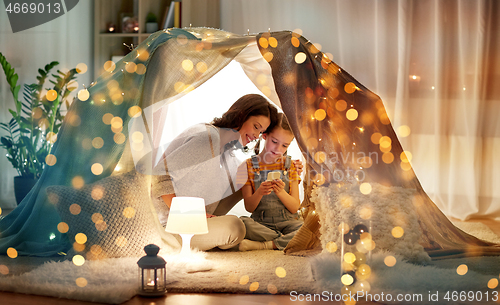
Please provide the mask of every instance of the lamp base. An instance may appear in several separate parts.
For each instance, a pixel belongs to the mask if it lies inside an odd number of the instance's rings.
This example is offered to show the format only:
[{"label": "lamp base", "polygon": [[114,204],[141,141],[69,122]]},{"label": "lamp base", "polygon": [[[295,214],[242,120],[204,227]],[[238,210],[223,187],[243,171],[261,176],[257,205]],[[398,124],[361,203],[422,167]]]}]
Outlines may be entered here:
[{"label": "lamp base", "polygon": [[180,254],[189,254],[191,251],[190,244],[191,238],[192,238],[194,234],[178,234],[181,236],[182,240],[182,245],[181,249]]}]

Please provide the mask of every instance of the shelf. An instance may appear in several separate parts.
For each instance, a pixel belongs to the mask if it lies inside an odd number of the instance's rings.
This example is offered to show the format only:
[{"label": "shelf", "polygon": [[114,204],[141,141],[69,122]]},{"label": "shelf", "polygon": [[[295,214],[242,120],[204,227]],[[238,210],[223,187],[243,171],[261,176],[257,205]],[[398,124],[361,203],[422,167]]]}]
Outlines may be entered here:
[{"label": "shelf", "polygon": [[[166,12],[170,6],[171,0],[95,0],[94,17],[94,78],[97,78],[104,70],[103,66],[106,61],[111,60],[112,56],[124,56],[131,50],[122,44],[135,46],[149,37],[153,33],[145,33],[146,29],[146,18],[149,12],[155,13],[160,29],[162,28]],[[212,27],[216,28],[220,26],[219,4],[220,0],[182,0],[182,22],[181,26],[199,26]],[[122,32],[122,22],[125,17],[135,17],[139,28],[139,32],[125,33]],[[108,29],[111,24],[113,24],[116,32],[109,34]]]}]

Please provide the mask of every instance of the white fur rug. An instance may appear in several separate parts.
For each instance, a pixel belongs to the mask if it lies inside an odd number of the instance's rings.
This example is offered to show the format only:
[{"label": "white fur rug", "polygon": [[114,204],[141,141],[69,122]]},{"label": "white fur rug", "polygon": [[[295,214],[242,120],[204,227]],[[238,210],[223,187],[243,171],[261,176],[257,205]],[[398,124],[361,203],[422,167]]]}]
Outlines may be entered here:
[{"label": "white fur rug", "polygon": [[[195,253],[193,263],[187,263],[175,256],[163,256],[167,262],[168,292],[218,292],[280,294],[290,294],[291,301],[322,296],[334,296],[341,292],[340,274],[340,260],[336,255],[322,254],[312,258],[286,256],[280,251],[257,251],[241,252],[221,252]],[[88,261],[82,266],[75,266],[71,261],[55,262],[48,262],[27,272],[19,265],[23,260],[0,258],[0,290],[112,304],[122,303],[133,297],[138,292],[138,275],[137,258],[108,259],[103,261]],[[368,281],[371,287],[370,294],[379,298],[382,294],[391,296],[417,294],[422,296],[422,302],[399,302],[403,304],[458,304],[444,300],[445,291],[471,291],[483,297],[482,305],[487,295],[491,299],[498,288],[492,289],[486,287],[492,279],[498,280],[500,272],[500,257],[483,257],[441,260],[433,262],[426,266],[409,264],[396,255],[397,262],[394,267],[387,267],[383,261],[387,253],[376,253],[369,262],[372,269],[372,275]],[[463,228],[473,232],[481,232],[493,239],[498,237],[485,226],[478,224]],[[457,267],[462,264],[468,265],[468,272],[464,275],[457,275]],[[429,301],[429,295],[434,296],[438,292],[439,302]],[[6,274],[2,265],[10,268],[10,273]],[[386,298],[382,303],[397,304],[398,302],[388,302]],[[478,302],[465,302],[465,304],[475,304]]]}]

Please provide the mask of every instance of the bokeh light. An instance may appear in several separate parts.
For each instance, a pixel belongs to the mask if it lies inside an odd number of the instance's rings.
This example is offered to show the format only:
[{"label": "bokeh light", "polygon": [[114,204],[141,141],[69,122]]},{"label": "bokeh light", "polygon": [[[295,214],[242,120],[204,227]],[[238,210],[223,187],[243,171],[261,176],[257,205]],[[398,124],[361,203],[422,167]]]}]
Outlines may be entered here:
[{"label": "bokeh light", "polygon": [[356,86],[354,83],[350,82],[348,83],[344,86],[344,91],[349,94],[351,94],[355,92],[357,87]]},{"label": "bokeh light", "polygon": [[8,257],[13,258],[17,258],[18,254],[17,250],[15,248],[9,247],[6,252]]},{"label": "bokeh light", "polygon": [[124,236],[118,236],[115,241],[115,244],[119,247],[123,247],[127,245],[128,241]]},{"label": "bokeh light", "polygon": [[130,207],[128,207],[124,209],[123,213],[124,217],[128,218],[132,218],[134,217],[136,212],[134,208]]},{"label": "bokeh light", "polygon": [[78,277],[80,278],[77,278],[75,282],[78,287],[82,287],[82,288],[86,286],[87,286],[88,283],[86,279],[82,277]]},{"label": "bokeh light", "polygon": [[400,238],[403,237],[404,233],[404,229],[402,227],[398,226],[397,226],[393,228],[391,232],[392,236],[396,238]]},{"label": "bokeh light", "polygon": [[350,228],[348,224],[343,222],[344,223],[341,223],[338,227],[338,229],[341,234],[345,234],[345,233],[349,232]]},{"label": "bokeh light", "polygon": [[272,61],[274,57],[273,53],[269,52],[267,52],[263,54],[264,59],[268,62],[271,62]]},{"label": "bokeh light", "polygon": [[72,259],[74,265],[78,266],[82,266],[85,262],[85,258],[83,256],[79,255],[74,255]]},{"label": "bokeh light", "polygon": [[389,255],[384,258],[384,262],[386,266],[391,267],[395,266],[396,262],[396,258],[393,256]]},{"label": "bokeh light", "polygon": [[77,189],[81,189],[85,184],[84,179],[80,176],[75,176],[72,180],[72,184],[73,188]]},{"label": "bokeh light", "polygon": [[[278,292],[278,290],[276,286],[272,284],[268,284],[267,289],[269,293],[273,294],[277,294]],[[272,304],[267,304],[270,305]]]},{"label": "bokeh light", "polygon": [[266,40],[268,39],[264,37],[260,37],[258,42],[261,47],[264,48],[268,48],[269,44],[268,40]]},{"label": "bokeh light", "polygon": [[391,152],[387,152],[382,155],[382,161],[387,164],[389,164],[393,162],[394,160],[394,156]]},{"label": "bokeh light", "polygon": [[321,121],[325,119],[326,117],[326,111],[322,109],[318,109],[317,111],[316,109],[314,116],[316,120]]},{"label": "bokeh light", "polygon": [[468,266],[466,264],[462,264],[458,266],[456,270],[457,274],[461,275],[465,275],[468,271]]},{"label": "bokeh light", "polygon": [[91,167],[91,172],[95,175],[101,175],[103,172],[103,166],[99,163],[94,163]]},{"label": "bokeh light", "polygon": [[50,166],[54,166],[57,162],[57,160],[56,156],[52,154],[48,154],[45,159],[46,164]]},{"label": "bokeh light", "polygon": [[73,204],[71,204],[69,208],[71,214],[74,215],[78,215],[81,211],[81,206],[75,203]]},{"label": "bokeh light", "polygon": [[348,252],[344,254],[344,261],[350,264],[353,264],[355,262],[356,258],[355,254],[350,252]]},{"label": "bokeh light", "polygon": [[92,198],[97,201],[102,199],[105,193],[105,191],[103,187],[99,185],[97,185],[92,188],[91,195]]},{"label": "bokeh light", "polygon": [[241,277],[239,281],[239,284],[242,285],[246,285],[249,281],[249,276],[247,275],[245,275]]},{"label": "bokeh light", "polygon": [[129,117],[139,117],[142,113],[142,111],[141,107],[137,106],[133,106],[128,109],[128,113]]},{"label": "bokeh light", "polygon": [[407,151],[403,151],[400,156],[401,161],[407,163],[411,162],[412,158],[412,156],[411,152]]},{"label": "bokeh light", "polygon": [[48,101],[55,101],[53,100],[57,99],[58,94],[57,93],[55,90],[52,89],[50,90],[46,93],[46,97]]},{"label": "bokeh light", "polygon": [[250,284],[249,289],[249,290],[253,292],[258,290],[259,286],[259,283],[258,282],[254,282]]},{"label": "bokeh light", "polygon": [[401,125],[403,126],[399,126],[397,129],[398,136],[402,137],[406,137],[410,135],[411,131],[409,126],[405,125]]},{"label": "bokeh light", "polygon": [[129,73],[135,73],[137,69],[137,65],[133,62],[127,62],[125,66],[125,70]]},{"label": "bokeh light", "polygon": [[8,275],[10,271],[9,272],[9,268],[5,265],[0,265],[0,274],[4,275]]},{"label": "bokeh light", "polygon": [[181,63],[183,69],[188,72],[193,70],[194,66],[193,62],[191,60],[187,59],[186,59],[182,61],[182,65]]},{"label": "bokeh light", "polygon": [[358,117],[358,111],[354,109],[350,109],[346,112],[346,116],[348,120],[353,121],[357,119]]},{"label": "bokeh light", "polygon": [[198,62],[196,65],[196,67],[197,71],[201,73],[205,73],[207,71],[208,67],[206,63],[204,62]]},{"label": "bokeh light", "polygon": [[370,183],[364,182],[366,183],[362,183],[359,187],[361,193],[365,195],[367,195],[371,193],[372,189],[372,187]]},{"label": "bokeh light", "polygon": [[342,111],[346,110],[347,106],[347,105],[346,101],[342,100],[338,100],[335,105],[336,110],[341,111]]},{"label": "bokeh light", "polygon": [[286,270],[282,267],[278,267],[275,269],[275,273],[278,277],[282,278],[286,277]]},{"label": "bokeh light", "polygon": [[368,207],[363,207],[359,210],[359,214],[361,218],[366,220],[371,218],[372,214],[372,209]]},{"label": "bokeh light", "polygon": [[274,37],[269,37],[268,41],[270,46],[274,48],[276,48],[278,46],[278,42],[276,38]]},{"label": "bokeh light", "polygon": [[99,149],[102,148],[104,144],[104,141],[101,137],[97,137],[92,140],[92,145],[95,149]]},{"label": "bokeh light", "polygon": [[58,231],[63,234],[68,232],[69,231],[69,227],[67,223],[63,222],[60,222],[57,226]]},{"label": "bokeh light", "polygon": [[119,132],[115,134],[113,138],[116,144],[122,144],[126,141],[126,137],[123,133]]},{"label": "bokeh light", "polygon": [[76,67],[77,73],[82,74],[86,73],[88,69],[87,65],[84,63],[80,63],[76,65]]},{"label": "bokeh light", "polygon": [[80,244],[85,244],[87,241],[87,236],[83,233],[77,233],[75,236],[75,241]]},{"label": "bokeh light", "polygon": [[489,280],[487,285],[489,289],[493,289],[497,288],[499,283],[498,279],[494,278],[493,278]]},{"label": "bokeh light", "polygon": [[110,61],[106,61],[103,66],[105,71],[110,73],[114,71],[116,67],[116,65],[113,61],[109,60]]},{"label": "bokeh light", "polygon": [[81,89],[80,91],[79,89],[78,95],[78,99],[82,101],[87,101],[90,96],[90,94],[88,90],[86,89]]},{"label": "bokeh light", "polygon": [[354,278],[349,274],[344,274],[343,276],[342,274],[341,281],[342,283],[347,286],[351,285],[354,281]]},{"label": "bokeh light", "polygon": [[331,241],[326,244],[326,250],[330,253],[335,253],[338,249],[338,247],[336,243]]},{"label": "bokeh light", "polygon": [[295,55],[295,62],[298,64],[302,64],[307,58],[306,54],[302,52],[300,52]]},{"label": "bokeh light", "polygon": [[46,138],[47,142],[52,143],[50,144],[54,144],[57,140],[57,134],[51,131],[47,133]]}]

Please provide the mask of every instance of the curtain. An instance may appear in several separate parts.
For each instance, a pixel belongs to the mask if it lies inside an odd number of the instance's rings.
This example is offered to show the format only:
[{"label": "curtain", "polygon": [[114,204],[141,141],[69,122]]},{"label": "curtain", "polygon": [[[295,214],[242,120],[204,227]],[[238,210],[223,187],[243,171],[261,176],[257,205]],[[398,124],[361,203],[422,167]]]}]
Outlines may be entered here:
[{"label": "curtain", "polygon": [[301,33],[359,81],[382,98],[392,124],[422,186],[436,204],[446,215],[463,220],[475,217],[500,218],[500,158],[500,122],[495,118],[500,112],[500,88],[497,84],[500,76],[500,3],[493,0],[436,1],[432,0],[371,1],[367,0],[337,1],[263,0],[221,0],[221,28],[238,34],[284,30],[294,30]]},{"label": "curtain", "polygon": [[[33,28],[17,33],[12,33],[7,13],[4,9],[0,10],[0,50],[15,70],[19,77],[18,85],[35,83],[38,69],[55,60],[60,63],[56,68],[62,70],[68,70],[81,63],[87,64],[88,69],[86,73],[79,74],[76,80],[79,85],[77,91],[83,88],[82,84],[88,87],[92,80],[93,24],[93,1],[80,1],[75,8],[63,15],[51,21]],[[0,148],[0,208],[14,208],[16,204],[14,197],[13,177],[18,174],[5,157],[5,150]],[[0,68],[0,122],[9,122],[11,116],[8,110],[15,107],[10,89],[5,77],[3,69]],[[0,136],[4,135],[3,129]]]}]

